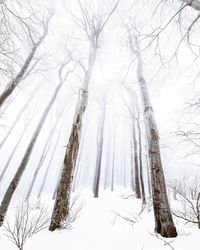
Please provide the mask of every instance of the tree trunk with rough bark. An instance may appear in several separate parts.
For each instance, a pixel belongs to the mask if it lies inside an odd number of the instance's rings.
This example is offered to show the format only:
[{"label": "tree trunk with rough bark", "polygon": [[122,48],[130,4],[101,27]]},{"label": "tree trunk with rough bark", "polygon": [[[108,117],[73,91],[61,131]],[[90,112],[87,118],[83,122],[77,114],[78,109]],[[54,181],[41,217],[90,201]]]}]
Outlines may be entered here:
[{"label": "tree trunk with rough bark", "polygon": [[70,202],[70,198],[72,185],[74,168],[76,164],[77,157],[80,144],[80,140],[82,125],[83,114],[84,114],[87,105],[88,99],[88,87],[91,77],[96,58],[96,49],[91,44],[89,57],[88,62],[88,68],[86,72],[83,84],[83,88],[81,92],[80,91],[80,96],[77,105],[74,119],[71,132],[67,146],[64,161],[63,167],[58,187],[55,201],[54,208],[52,214],[51,221],[49,229],[50,231],[54,231],[54,230],[62,227],[62,221],[64,221],[69,214]]},{"label": "tree trunk with rough bark", "polygon": [[138,80],[142,99],[144,107],[146,124],[148,133],[148,138],[149,154],[151,173],[152,189],[153,203],[155,222],[155,231],[160,234],[164,237],[176,237],[177,235],[176,226],[175,228],[168,200],[165,181],[161,158],[159,142],[159,136],[154,115],[153,109],[151,105],[149,96],[146,82],[143,76],[143,64],[140,52],[139,44],[135,35],[135,49],[133,45],[132,35],[129,29],[129,41],[130,49],[132,53],[137,55],[138,64],[137,75]]}]

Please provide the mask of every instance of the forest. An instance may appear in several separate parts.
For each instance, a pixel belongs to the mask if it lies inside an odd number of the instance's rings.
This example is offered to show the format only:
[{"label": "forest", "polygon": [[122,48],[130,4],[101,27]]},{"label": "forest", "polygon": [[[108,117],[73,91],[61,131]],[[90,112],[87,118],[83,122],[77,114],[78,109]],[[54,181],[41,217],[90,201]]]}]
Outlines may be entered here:
[{"label": "forest", "polygon": [[200,77],[200,0],[19,0],[0,0],[0,189],[0,250],[60,249],[81,250],[119,250],[123,249],[148,250],[182,250],[186,249],[199,250],[200,216],[200,86],[198,82]]}]

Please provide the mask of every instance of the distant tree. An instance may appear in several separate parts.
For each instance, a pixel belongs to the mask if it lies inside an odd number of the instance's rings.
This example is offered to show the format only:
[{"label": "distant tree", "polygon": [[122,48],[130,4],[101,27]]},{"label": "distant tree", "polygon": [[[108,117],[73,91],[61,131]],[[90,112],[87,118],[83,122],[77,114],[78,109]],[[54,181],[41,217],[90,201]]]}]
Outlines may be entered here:
[{"label": "distant tree", "polygon": [[115,175],[115,151],[116,147],[115,143],[116,141],[116,137],[115,139],[116,135],[115,131],[114,129],[113,139],[112,146],[113,144],[112,149],[112,158],[111,173],[111,191],[114,191],[114,187]]},{"label": "distant tree", "polygon": [[100,178],[101,174],[101,168],[103,152],[103,146],[104,136],[105,118],[105,104],[103,104],[101,118],[99,124],[98,132],[97,137],[97,155],[96,166],[94,178],[93,191],[95,199],[96,198],[100,197],[99,196]]}]

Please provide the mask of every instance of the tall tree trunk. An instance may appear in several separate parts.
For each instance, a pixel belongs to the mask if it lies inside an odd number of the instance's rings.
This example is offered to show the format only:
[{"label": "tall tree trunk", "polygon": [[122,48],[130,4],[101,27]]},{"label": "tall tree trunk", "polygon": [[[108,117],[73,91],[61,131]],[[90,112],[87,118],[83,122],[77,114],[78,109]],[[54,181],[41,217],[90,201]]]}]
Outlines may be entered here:
[{"label": "tall tree trunk", "polygon": [[91,44],[90,49],[90,53],[88,61],[88,68],[85,75],[82,91],[80,93],[80,97],[77,104],[76,110],[71,132],[67,146],[64,161],[64,163],[59,183],[55,202],[50,225],[49,230],[53,231],[58,228],[61,228],[62,222],[69,214],[70,200],[71,190],[73,178],[73,173],[77,158],[80,142],[83,115],[87,106],[88,98],[88,87],[91,77],[96,58],[96,49]]},{"label": "tall tree trunk", "polygon": [[136,137],[136,130],[135,123],[135,119],[133,119],[133,135],[134,151],[134,168],[135,176],[134,174],[135,179],[134,184],[135,182],[135,190],[136,198],[141,199],[140,181],[139,176],[139,167],[138,154],[139,156],[138,151],[138,145]]},{"label": "tall tree trunk", "polygon": [[152,195],[151,188],[151,181],[149,167],[149,160],[148,155],[147,153],[145,157],[146,159],[146,163],[147,173],[147,177],[148,187],[149,195],[151,196]]},{"label": "tall tree trunk", "polygon": [[102,111],[102,115],[101,119],[98,134],[98,136],[97,141],[98,139],[97,146],[97,155],[96,168],[94,178],[93,190],[94,194],[94,198],[98,198],[99,196],[100,179],[101,173],[102,156],[103,148],[103,136],[104,132],[105,114],[105,104]]},{"label": "tall tree trunk", "polygon": [[139,141],[139,164],[140,172],[139,170],[140,174],[140,183],[141,189],[142,199],[142,203],[145,204],[146,204],[145,191],[144,185],[143,174],[143,168],[142,153],[142,141],[141,130],[138,118],[137,120],[138,134],[139,139],[138,143]]},{"label": "tall tree trunk", "polygon": [[104,181],[104,190],[109,186],[110,174],[110,163],[111,165],[110,160],[110,156],[109,158],[110,154],[110,150],[109,145],[107,151],[106,155],[106,159],[107,159],[105,164],[106,164],[105,176]]},{"label": "tall tree trunk", "polygon": [[141,94],[143,103],[145,108],[145,114],[146,124],[148,132],[150,165],[151,171],[152,188],[153,204],[155,220],[155,231],[160,234],[164,237],[177,237],[177,232],[173,220],[168,200],[166,188],[164,175],[162,165],[160,150],[159,141],[159,136],[154,115],[153,109],[151,105],[149,96],[146,82],[143,76],[143,64],[140,52],[139,43],[138,45],[137,37],[135,37],[135,50],[134,48],[131,34],[129,29],[129,42],[130,48],[133,53],[137,55],[138,64],[137,75]]},{"label": "tall tree trunk", "polygon": [[115,135],[116,137],[115,132],[113,136],[113,140],[112,155],[112,161],[111,176],[111,190],[113,193],[114,189],[114,181],[115,177],[114,179],[115,175]]},{"label": "tall tree trunk", "polygon": [[121,157],[122,172],[122,179],[124,188],[126,189],[127,185],[126,180],[126,165],[127,167],[126,162],[126,147],[123,147],[123,157]]},{"label": "tall tree trunk", "polygon": [[130,148],[131,156],[130,154],[131,160],[130,158],[131,163],[130,178],[131,178],[130,181],[131,188],[134,193],[135,191],[135,187],[134,178],[135,180],[134,175],[134,148],[133,141],[133,137],[131,137],[130,140]]},{"label": "tall tree trunk", "polygon": [[[25,170],[32,152],[37,139],[39,135],[41,130],[50,110],[54,103],[59,92],[65,81],[62,79],[58,86],[56,88],[53,95],[50,100],[41,117],[37,126],[29,143],[26,149],[25,153],[19,166],[9,186],[8,187],[6,192],[1,203],[0,210],[0,226],[2,225],[7,211],[13,195],[16,189]],[[58,72],[61,72],[65,65],[62,65],[60,71]],[[69,71],[66,76],[70,73]]]}]

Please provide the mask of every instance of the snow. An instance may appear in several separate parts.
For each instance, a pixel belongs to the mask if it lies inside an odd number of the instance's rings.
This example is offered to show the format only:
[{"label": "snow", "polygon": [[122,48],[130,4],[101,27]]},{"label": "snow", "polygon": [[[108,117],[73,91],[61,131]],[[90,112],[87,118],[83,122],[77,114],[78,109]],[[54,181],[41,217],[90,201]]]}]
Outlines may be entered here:
[{"label": "snow", "polygon": [[[79,199],[84,200],[85,204],[76,220],[72,225],[71,229],[58,230],[50,233],[47,228],[27,240],[24,247],[24,250],[38,250],[42,249],[55,250],[55,249],[64,250],[68,249],[73,250],[142,250],[162,250],[166,249],[184,250],[188,249],[199,250],[199,246],[196,244],[199,240],[199,231],[197,227],[193,225],[185,224],[180,219],[174,218],[177,227],[179,235],[177,238],[166,239],[154,233],[154,221],[152,207],[148,206],[142,211],[141,201],[135,198],[129,192],[122,194],[109,192],[107,191],[102,193],[100,198],[93,198],[91,194],[81,193]],[[17,249],[16,246],[7,239],[2,228],[0,230],[0,250],[13,250]],[[49,206],[53,206],[53,201],[49,202],[50,201],[44,198],[45,203],[49,203]],[[129,218],[133,220],[133,223],[130,222],[122,218],[121,216]]]}]

